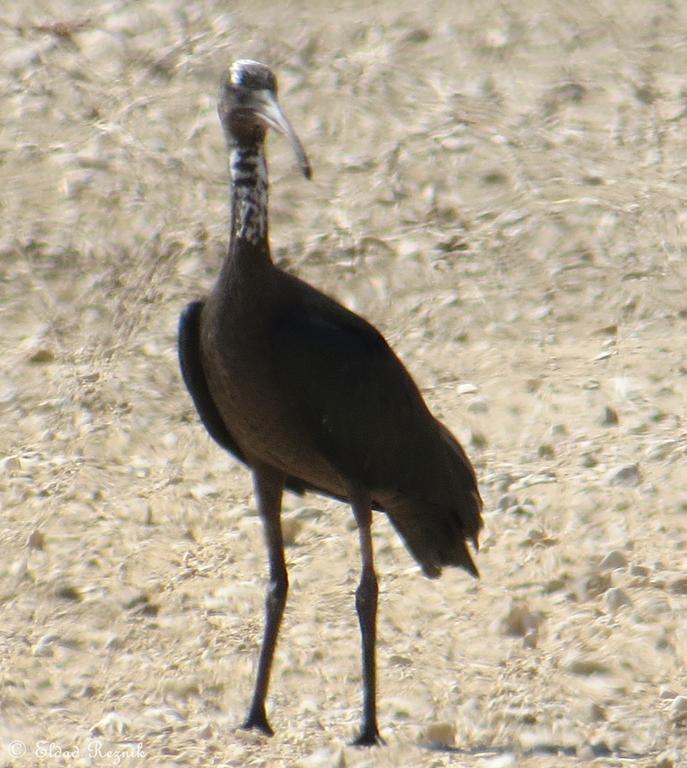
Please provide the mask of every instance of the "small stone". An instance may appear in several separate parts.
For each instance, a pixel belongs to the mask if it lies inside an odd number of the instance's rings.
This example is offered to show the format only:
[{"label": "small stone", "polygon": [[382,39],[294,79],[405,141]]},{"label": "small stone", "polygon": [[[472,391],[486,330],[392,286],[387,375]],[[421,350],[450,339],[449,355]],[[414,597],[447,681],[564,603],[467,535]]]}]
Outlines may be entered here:
[{"label": "small stone", "polygon": [[598,464],[598,460],[594,454],[587,452],[582,455],[580,462],[582,466],[586,468],[590,468],[594,467]]},{"label": "small stone", "polygon": [[464,395],[467,394],[474,394],[478,392],[478,388],[475,384],[466,382],[458,386],[457,389],[458,394]]},{"label": "small stone", "polygon": [[292,546],[296,544],[297,537],[303,528],[303,524],[301,520],[296,517],[289,516],[282,519],[282,532],[284,544],[286,546]]},{"label": "small stone", "polygon": [[684,577],[679,577],[671,581],[669,587],[672,592],[683,595],[687,595],[687,576],[682,576]]},{"label": "small stone", "polygon": [[184,676],[169,678],[164,680],[161,685],[161,690],[165,696],[170,696],[183,699],[188,699],[199,694],[200,688],[197,677],[190,675],[182,675]]},{"label": "small stone", "polygon": [[672,702],[669,709],[669,714],[671,721],[676,724],[682,724],[687,723],[687,696],[682,695],[678,695]]},{"label": "small stone", "polygon": [[612,570],[627,567],[628,562],[624,554],[618,550],[612,550],[603,558],[600,564],[600,568],[604,570]]},{"label": "small stone", "polygon": [[493,481],[495,486],[498,491],[503,492],[507,492],[511,486],[515,483],[516,479],[514,476],[509,473],[504,472],[499,474],[495,475]]},{"label": "small stone", "polygon": [[318,508],[305,506],[306,507],[300,507],[294,510],[291,514],[292,517],[301,521],[308,521],[317,520],[323,516],[323,510]]},{"label": "small stone", "polygon": [[112,635],[106,642],[104,646],[105,650],[112,651],[119,650],[124,647],[124,644],[120,637],[116,635]]},{"label": "small stone", "polygon": [[589,575],[580,580],[578,592],[581,593],[582,598],[590,599],[598,597],[603,594],[612,587],[612,583],[611,576],[607,573],[602,573],[598,572]]},{"label": "small stone", "polygon": [[55,597],[68,600],[79,601],[82,599],[81,592],[75,587],[69,584],[63,583],[65,584],[58,584],[55,588],[53,593]]},{"label": "small stone", "polygon": [[507,612],[498,622],[498,631],[504,635],[514,637],[526,637],[529,632],[537,631],[543,619],[543,614],[540,612],[532,612],[526,604],[521,603],[519,604],[512,604]]},{"label": "small stone", "polygon": [[547,443],[541,443],[538,448],[538,456],[541,458],[554,458],[555,452],[553,446]]},{"label": "small stone", "polygon": [[673,748],[671,749],[667,749],[660,753],[656,759],[655,768],[679,768],[683,763],[683,755],[677,749]]},{"label": "small stone", "polygon": [[628,595],[621,589],[613,586],[612,588],[608,589],[605,596],[608,609],[613,613],[623,607],[632,605],[632,602]]},{"label": "small stone", "polygon": [[635,487],[641,484],[641,473],[637,464],[629,464],[611,470],[606,474],[605,479],[606,484],[613,486],[618,486]]},{"label": "small stone", "polygon": [[4,70],[15,74],[39,65],[41,61],[41,51],[36,45],[28,45],[9,49],[4,52],[0,61]]},{"label": "small stone", "polygon": [[525,502],[521,504],[519,503],[511,507],[506,510],[507,514],[515,516],[530,518],[534,516],[536,511],[534,505],[530,503]]},{"label": "small stone", "polygon": [[485,435],[481,432],[476,430],[472,430],[470,434],[470,444],[475,448],[479,450],[485,449],[488,445],[488,441]]},{"label": "small stone", "polygon": [[0,468],[4,473],[11,474],[21,471],[22,467],[21,459],[17,456],[8,456],[0,462]]},{"label": "small stone", "polygon": [[539,545],[542,546],[552,546],[558,543],[558,538],[550,535],[541,527],[537,527],[529,530],[522,542],[523,546]]},{"label": "small stone", "polygon": [[30,534],[27,540],[27,547],[30,549],[43,550],[45,545],[45,537],[43,533],[38,529],[34,529]]},{"label": "small stone", "polygon": [[113,711],[106,714],[94,725],[90,728],[90,734],[94,736],[105,736],[116,737],[124,735],[128,733],[130,724],[128,718],[116,712]]},{"label": "small stone", "polygon": [[489,409],[488,402],[485,397],[477,396],[472,398],[468,404],[467,410],[473,413],[487,413]]},{"label": "small stone", "polygon": [[28,359],[30,363],[39,364],[52,363],[55,359],[55,354],[53,350],[41,344],[42,345],[35,346],[29,353]]},{"label": "small stone", "polygon": [[588,656],[583,656],[575,655],[566,663],[565,668],[567,671],[580,676],[588,676],[596,674],[605,674],[609,672],[608,666],[602,662]]},{"label": "small stone", "polygon": [[587,716],[590,722],[601,722],[606,720],[607,716],[605,708],[601,705],[595,702],[591,702],[587,709]]},{"label": "small stone", "polygon": [[512,752],[506,752],[493,756],[483,757],[479,762],[480,768],[510,768],[517,765],[517,760],[516,755]]},{"label": "small stone", "polygon": [[190,488],[190,493],[193,498],[199,501],[209,497],[216,497],[220,495],[220,492],[217,486],[211,483],[199,483]]},{"label": "small stone", "polygon": [[455,739],[456,733],[454,724],[449,722],[435,722],[425,727],[422,732],[420,739],[421,743],[431,746],[438,747],[451,747],[455,746]]},{"label": "small stone", "polygon": [[53,646],[60,639],[58,634],[49,633],[42,636],[34,646],[32,651],[34,656],[41,657],[52,657],[54,654]]},{"label": "small stone", "polygon": [[545,582],[542,589],[545,594],[551,594],[560,591],[564,589],[566,585],[566,579],[559,577],[555,577]]},{"label": "small stone", "polygon": [[603,426],[614,426],[618,424],[619,420],[617,412],[612,408],[608,406],[605,406],[602,411],[599,419],[599,423]]},{"label": "small stone", "polygon": [[507,493],[502,495],[499,499],[497,503],[497,508],[501,511],[505,511],[511,507],[515,507],[518,503],[518,499],[516,495],[511,493]]},{"label": "small stone", "polygon": [[343,748],[333,751],[328,748],[324,747],[299,760],[294,763],[295,768],[346,768],[347,765]]}]

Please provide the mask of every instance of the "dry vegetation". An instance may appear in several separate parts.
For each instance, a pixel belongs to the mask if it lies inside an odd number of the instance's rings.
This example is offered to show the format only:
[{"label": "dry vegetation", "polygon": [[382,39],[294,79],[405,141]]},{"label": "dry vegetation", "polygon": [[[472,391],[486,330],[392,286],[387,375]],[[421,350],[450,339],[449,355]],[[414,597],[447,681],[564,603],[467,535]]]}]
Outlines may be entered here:
[{"label": "dry vegetation", "polygon": [[[336,10],[314,3],[41,1],[3,5],[0,22],[2,124],[0,128],[0,369],[2,531],[0,535],[0,765],[44,765],[323,766],[686,766],[687,753],[687,529],[685,178],[687,174],[687,8],[679,2],[428,2],[346,3]],[[411,367],[432,406],[467,444],[479,470],[487,510],[479,584],[454,571],[433,583],[423,578],[382,517],[374,525],[380,575],[380,724],[389,747],[366,752],[346,746],[358,721],[360,688],[358,632],[352,597],[358,573],[357,541],[347,508],[315,498],[288,499],[286,516],[292,589],[276,661],[269,711],[278,734],[269,741],[236,731],[249,697],[262,619],[264,552],[247,474],[212,444],[200,426],[178,376],[175,348],[176,319],[183,304],[210,286],[226,244],[227,170],[214,104],[219,72],[239,55],[264,60],[279,73],[283,104],[312,158],[315,182],[300,179],[285,141],[271,139],[272,235],[276,258],[376,322]],[[28,754],[12,757],[14,739],[25,743]]]}]

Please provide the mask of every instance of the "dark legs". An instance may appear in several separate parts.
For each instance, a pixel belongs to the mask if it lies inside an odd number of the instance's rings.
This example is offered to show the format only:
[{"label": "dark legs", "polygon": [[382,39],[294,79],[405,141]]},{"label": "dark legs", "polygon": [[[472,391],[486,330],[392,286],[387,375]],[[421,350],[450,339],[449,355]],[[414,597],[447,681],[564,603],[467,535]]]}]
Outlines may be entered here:
[{"label": "dark legs", "polygon": [[280,518],[281,502],[284,480],[283,475],[270,467],[256,466],[253,472],[254,487],[259,512],[262,518],[269,559],[269,581],[266,597],[266,614],[264,631],[253,698],[248,715],[242,727],[248,729],[257,729],[271,736],[273,731],[267,720],[265,709],[265,701],[267,693],[273,657],[279,629],[285,606],[288,588],[288,579],[285,562]]},{"label": "dark legs", "polygon": [[385,743],[379,734],[376,715],[376,661],[375,656],[376,634],[376,622],[378,587],[374,566],[371,536],[371,500],[368,493],[351,494],[351,503],[358,527],[360,543],[362,564],[361,580],[356,591],[356,605],[362,636],[363,708],[361,731],[354,744],[361,746],[372,746]]}]

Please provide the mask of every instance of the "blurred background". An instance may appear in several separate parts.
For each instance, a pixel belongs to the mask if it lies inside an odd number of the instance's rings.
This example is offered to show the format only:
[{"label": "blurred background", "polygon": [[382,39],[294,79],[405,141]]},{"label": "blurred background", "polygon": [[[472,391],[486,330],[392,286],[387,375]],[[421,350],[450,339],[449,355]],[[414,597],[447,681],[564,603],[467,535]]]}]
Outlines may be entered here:
[{"label": "blurred background", "polygon": [[[685,229],[687,8],[672,2],[437,2],[321,3],[38,0],[29,6],[7,2],[0,12],[0,410],[4,427],[0,439],[0,566],[3,765],[56,764],[35,755],[40,740],[85,752],[92,738],[114,746],[141,744],[150,765],[492,765],[682,765],[687,717],[687,505]],[[437,582],[425,581],[381,515],[374,530],[380,571],[379,722],[390,747],[369,754],[348,747],[359,712],[359,648],[353,598],[359,561],[350,510],[314,497],[287,500],[285,515],[292,589],[277,656],[269,710],[278,736],[268,742],[235,731],[249,697],[262,621],[264,554],[248,474],[210,442],[182,385],[176,360],[176,322],[182,307],[211,287],[228,242],[228,167],[215,107],[219,77],[236,58],[256,58],[275,69],[282,105],[313,162],[314,181],[300,177],[287,142],[269,137],[272,248],[274,259],[376,323],[412,371],[432,408],[462,440],[478,469],[487,511],[478,585],[454,571]],[[28,748],[22,763],[7,748],[15,738]],[[120,764],[142,764],[134,753]]]}]

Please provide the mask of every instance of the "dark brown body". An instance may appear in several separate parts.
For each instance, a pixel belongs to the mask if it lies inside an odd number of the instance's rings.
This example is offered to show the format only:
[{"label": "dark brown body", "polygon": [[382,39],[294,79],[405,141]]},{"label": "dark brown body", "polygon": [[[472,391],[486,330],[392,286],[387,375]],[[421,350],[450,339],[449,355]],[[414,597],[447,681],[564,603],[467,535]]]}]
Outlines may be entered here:
[{"label": "dark brown body", "polygon": [[230,244],[216,284],[206,300],[190,304],[182,315],[179,330],[179,354],[183,377],[209,435],[252,469],[258,507],[264,522],[270,572],[265,629],[253,701],[245,726],[272,733],[264,710],[273,654],[288,588],[280,521],[281,498],[284,487],[299,493],[314,491],[350,503],[359,529],[363,571],[355,599],[362,632],[364,687],[363,724],[358,744],[380,743],[376,717],[375,649],[377,590],[370,531],[372,508],[384,511],[427,576],[437,577],[444,566],[459,566],[478,575],[465,541],[471,540],[476,548],[481,522],[481,501],[473,468],[462,448],[449,431],[432,416],[408,373],[376,328],[304,282],[276,268],[271,260],[267,230],[267,178],[262,145],[265,131],[259,118],[287,133],[295,145],[305,173],[309,174],[307,158],[284,116],[274,105],[275,80],[267,68],[254,62],[236,62],[223,88],[220,112],[232,155],[232,223]]}]

